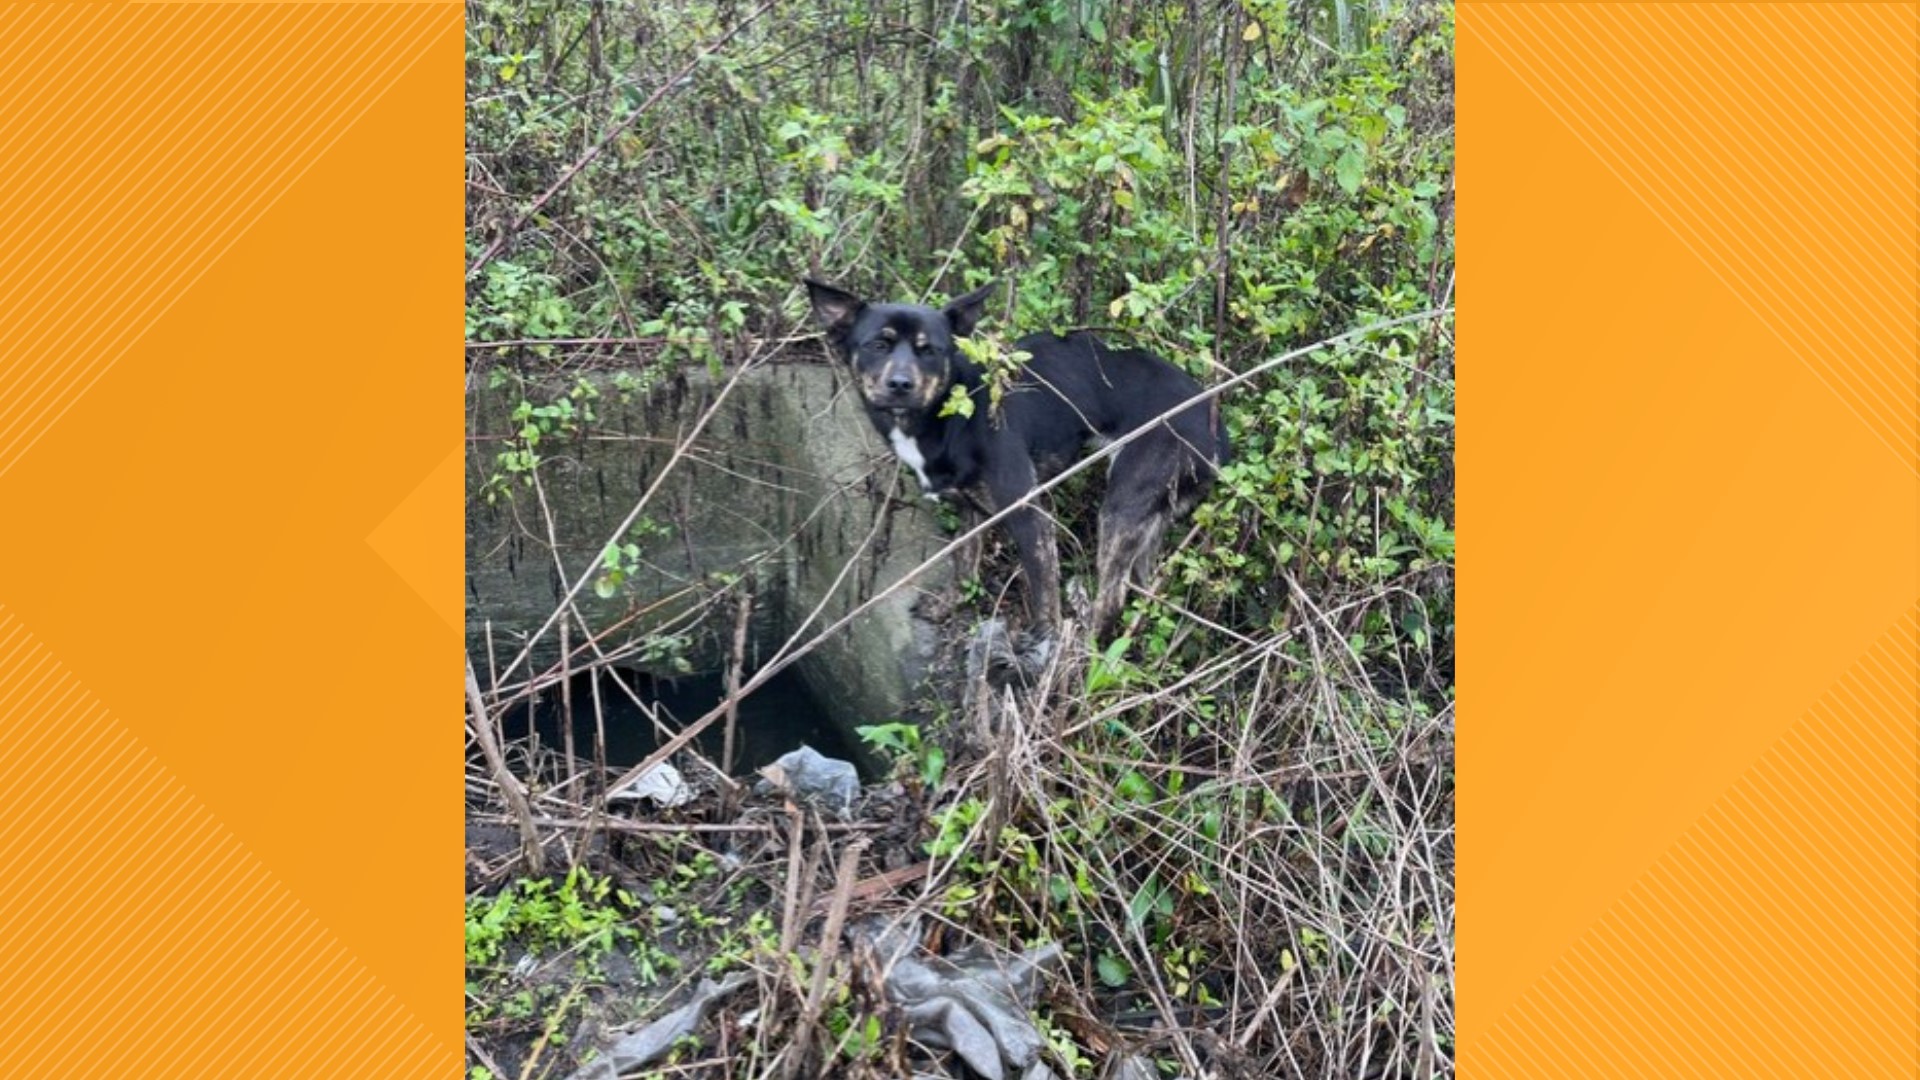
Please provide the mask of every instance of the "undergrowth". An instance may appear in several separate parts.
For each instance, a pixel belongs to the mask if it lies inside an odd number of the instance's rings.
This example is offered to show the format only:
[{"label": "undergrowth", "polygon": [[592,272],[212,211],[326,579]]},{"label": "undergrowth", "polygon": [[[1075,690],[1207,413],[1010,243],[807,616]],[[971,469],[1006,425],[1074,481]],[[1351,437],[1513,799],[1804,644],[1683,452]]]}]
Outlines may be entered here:
[{"label": "undergrowth", "polygon": [[[917,806],[913,856],[930,864],[919,903],[955,933],[1002,944],[1064,941],[1074,964],[1039,1005],[1057,1071],[1083,1076],[1126,1047],[1191,1076],[1434,1076],[1452,1072],[1453,324],[1452,4],[1036,0],[609,3],[477,0],[468,5],[468,351],[477,376],[524,393],[518,435],[493,455],[484,498],[534,500],[544,453],[594,409],[584,369],[619,365],[622,394],[689,367],[721,372],[775,349],[809,347],[798,277],[812,273],[876,296],[944,298],[997,279],[993,335],[1090,325],[1114,340],[1152,347],[1212,385],[1294,352],[1220,398],[1235,453],[1207,501],[1170,535],[1162,574],[1127,610],[1123,642],[1059,659],[1044,690],[954,703],[947,731],[876,726]],[[571,876],[562,885],[516,885],[469,904],[469,971],[492,972],[500,945],[590,954],[646,922],[646,913]],[[846,970],[821,1018],[824,1054],[846,1075],[887,1075],[880,1010]],[[1091,522],[1097,484],[1060,490],[1052,508],[1070,530]],[[772,1055],[733,1054],[698,1075],[770,1076]],[[596,586],[618,590],[631,554],[612,548]],[[983,617],[1001,592],[974,583],[962,606]],[[780,897],[787,864],[769,854],[765,892]],[[469,1025],[499,1022],[497,994],[485,1006]],[[1089,573],[1067,544],[1066,571]]]}]

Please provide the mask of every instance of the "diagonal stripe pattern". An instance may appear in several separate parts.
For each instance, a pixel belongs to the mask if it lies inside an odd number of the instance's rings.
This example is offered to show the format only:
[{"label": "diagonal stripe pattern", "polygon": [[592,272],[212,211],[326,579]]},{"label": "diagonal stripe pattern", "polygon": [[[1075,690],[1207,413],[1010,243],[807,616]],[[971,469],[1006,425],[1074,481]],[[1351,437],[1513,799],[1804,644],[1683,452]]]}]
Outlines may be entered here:
[{"label": "diagonal stripe pattern", "polygon": [[1887,297],[1912,297],[1916,292],[1915,207],[1908,203],[1890,219],[1884,192],[1909,186],[1916,154],[1914,112],[1916,12],[1913,4],[1474,4],[1461,8],[1462,31],[1480,37],[1723,284],[1733,291],[1902,463],[1913,468],[1920,423],[1912,406],[1916,374],[1910,313]]},{"label": "diagonal stripe pattern", "polygon": [[17,5],[0,12],[0,31],[9,43],[9,61],[0,70],[0,93],[8,103],[0,135],[0,231],[8,240],[0,270],[0,473],[4,473],[250,225],[367,109],[431,40],[457,31],[461,12],[456,5]]},{"label": "diagonal stripe pattern", "polygon": [[7,611],[0,608],[0,717],[35,717],[35,724],[13,726],[0,748],[8,811],[0,839],[0,924],[7,928],[6,964],[0,967],[0,1004],[10,1037],[0,1041],[0,1076],[106,1076],[447,1077],[458,1067],[428,1033],[310,913]]},{"label": "diagonal stripe pattern", "polygon": [[1916,864],[1915,671],[1920,625],[1910,611],[1707,811],[1637,883],[1496,1023],[1462,1037],[1460,1063],[1462,1076],[1516,1078],[1770,1076],[1828,1079],[1912,1075],[1916,1068]]}]

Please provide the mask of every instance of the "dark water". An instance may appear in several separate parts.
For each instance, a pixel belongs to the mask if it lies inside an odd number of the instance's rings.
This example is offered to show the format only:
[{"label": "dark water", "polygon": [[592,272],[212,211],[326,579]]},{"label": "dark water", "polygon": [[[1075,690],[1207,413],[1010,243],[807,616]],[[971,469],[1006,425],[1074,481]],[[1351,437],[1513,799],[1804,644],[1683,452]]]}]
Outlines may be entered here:
[{"label": "dark water", "polygon": [[[660,745],[654,728],[632,697],[659,707],[661,719],[674,731],[706,714],[724,698],[725,683],[719,674],[658,678],[640,672],[616,669],[599,674],[607,763],[616,772],[639,762]],[[857,752],[829,719],[798,674],[790,669],[776,674],[740,703],[733,775],[744,776],[804,743],[825,755],[863,764]],[[572,679],[572,721],[577,757],[592,759],[595,721],[592,675],[582,674]],[[562,747],[562,701],[557,690],[550,692],[533,711],[533,726],[544,747]],[[719,764],[726,722],[722,719],[695,740],[703,755]],[[528,738],[528,709],[520,705],[501,717],[509,741]]]}]

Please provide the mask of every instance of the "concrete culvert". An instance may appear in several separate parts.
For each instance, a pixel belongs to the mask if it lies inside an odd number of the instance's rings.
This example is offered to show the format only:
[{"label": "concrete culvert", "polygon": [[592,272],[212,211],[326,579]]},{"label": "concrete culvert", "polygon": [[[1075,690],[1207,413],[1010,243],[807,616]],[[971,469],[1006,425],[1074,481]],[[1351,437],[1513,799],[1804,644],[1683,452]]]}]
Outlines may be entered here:
[{"label": "concrete culvert", "polygon": [[[674,450],[723,389],[704,374],[673,376],[648,393],[635,392],[632,375],[600,372],[569,382],[474,378],[468,406],[467,645],[485,683],[492,665],[507,666],[582,574],[604,576],[609,542],[621,545],[617,583],[580,588],[573,602],[596,635],[600,655],[619,655],[620,678],[645,700],[665,705],[680,724],[696,719],[723,698],[727,673],[736,662],[749,677],[801,632],[803,640],[893,584],[945,544],[932,514],[914,506],[891,458],[874,441],[858,405],[824,363],[781,363],[743,374],[679,461]],[[741,743],[733,771],[739,776],[802,743],[870,767],[853,727],[910,718],[935,660],[940,632],[921,612],[923,600],[946,589],[952,573],[943,559],[741,702]],[[568,398],[566,418],[539,439],[539,492],[503,468],[500,459],[527,420],[521,403],[544,404]],[[655,732],[626,696],[603,684],[601,702],[620,711],[607,733],[609,763],[617,770],[653,749]],[[560,635],[550,628],[503,684],[556,668]],[[584,679],[573,686],[575,755],[591,755],[591,684]],[[559,738],[558,687],[536,711],[517,713],[518,730]],[[616,537],[618,526],[664,474],[635,527]],[[746,626],[735,627],[742,585],[753,592]]]}]

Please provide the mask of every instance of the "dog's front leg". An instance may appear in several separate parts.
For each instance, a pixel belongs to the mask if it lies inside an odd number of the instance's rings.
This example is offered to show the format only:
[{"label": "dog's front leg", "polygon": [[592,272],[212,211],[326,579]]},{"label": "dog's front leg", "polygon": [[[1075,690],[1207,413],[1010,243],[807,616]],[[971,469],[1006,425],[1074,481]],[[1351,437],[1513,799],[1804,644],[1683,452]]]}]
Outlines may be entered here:
[{"label": "dog's front leg", "polygon": [[1019,550],[1026,584],[1027,610],[1035,631],[1041,637],[1050,637],[1061,621],[1061,609],[1056,542],[1051,521],[1041,510],[1028,506],[1009,517],[1009,527]]},{"label": "dog's front leg", "polygon": [[[1025,583],[1026,608],[1033,631],[1041,638],[1050,638],[1061,622],[1061,609],[1057,552],[1052,522],[1042,507],[1031,502],[1009,515],[1006,523],[1019,551]],[[1003,454],[1002,459],[1012,458],[1012,463],[988,476],[988,493],[995,509],[1010,505],[1031,492],[1037,483],[1030,459],[1022,452],[1017,457]]]},{"label": "dog's front leg", "polygon": [[[952,553],[951,559],[955,580],[964,583],[975,579],[979,576],[983,554],[983,536],[976,536],[962,542]],[[983,520],[982,502],[963,493],[952,501],[959,523],[959,531],[963,534],[970,531]]]}]

